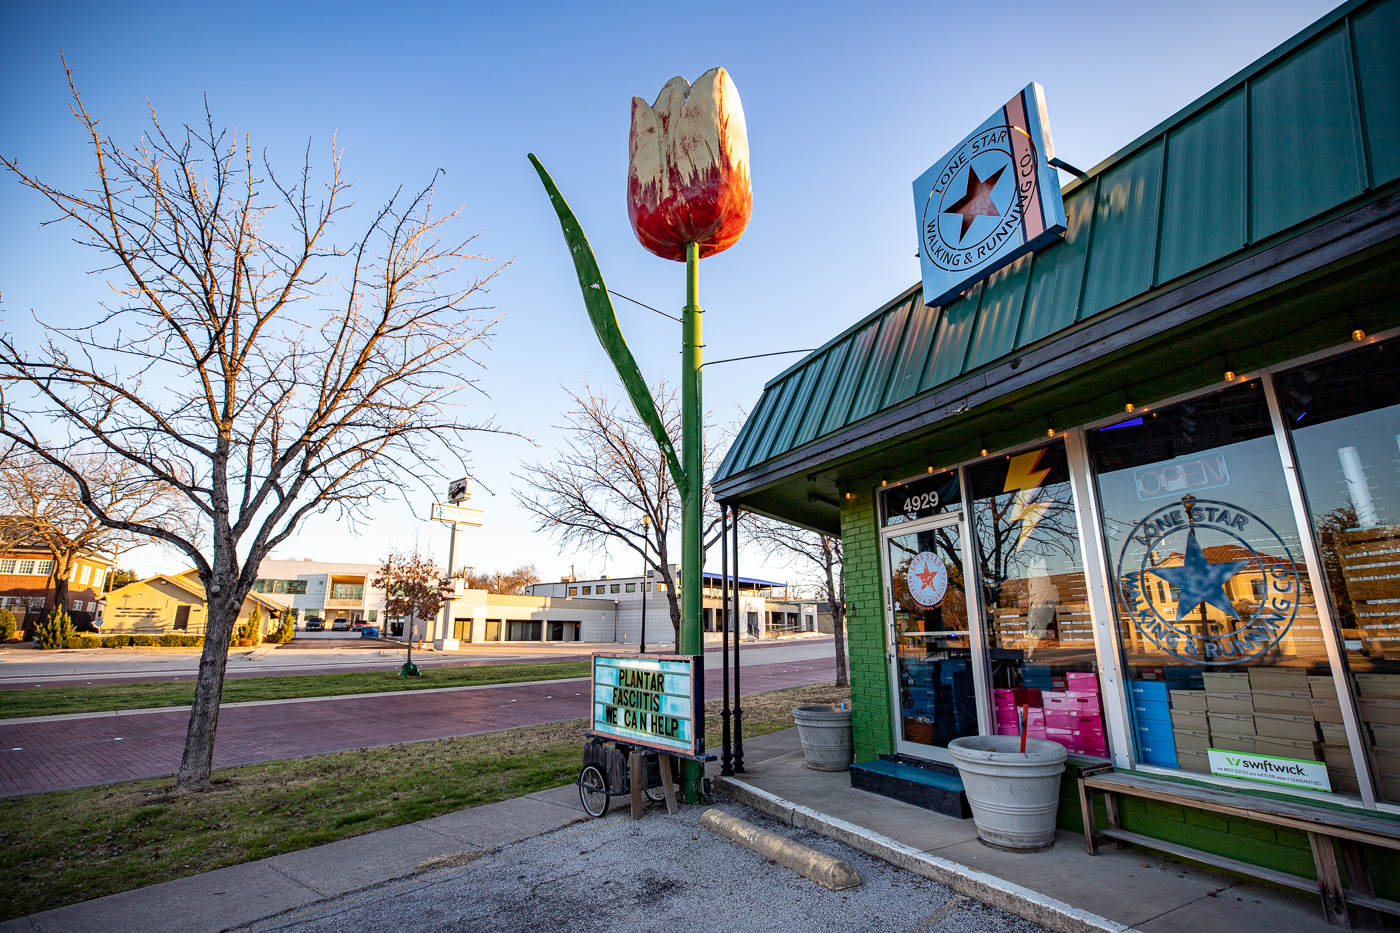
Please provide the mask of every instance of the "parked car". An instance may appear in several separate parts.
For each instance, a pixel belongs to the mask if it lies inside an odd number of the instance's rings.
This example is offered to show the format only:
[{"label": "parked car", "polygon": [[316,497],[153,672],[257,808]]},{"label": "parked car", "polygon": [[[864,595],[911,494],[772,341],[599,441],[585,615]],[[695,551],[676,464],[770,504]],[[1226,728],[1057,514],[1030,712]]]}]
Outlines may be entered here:
[{"label": "parked car", "polygon": [[347,631],[351,630],[351,624],[349,620],[343,619],[337,619],[332,624],[332,631]]},{"label": "parked car", "polygon": [[352,627],[355,631],[359,631],[368,624],[362,619],[355,619],[352,623]]},{"label": "parked car", "polygon": [[304,630],[308,632],[315,631],[319,632],[324,630],[324,624],[322,619],[317,617],[308,617],[305,622]]}]

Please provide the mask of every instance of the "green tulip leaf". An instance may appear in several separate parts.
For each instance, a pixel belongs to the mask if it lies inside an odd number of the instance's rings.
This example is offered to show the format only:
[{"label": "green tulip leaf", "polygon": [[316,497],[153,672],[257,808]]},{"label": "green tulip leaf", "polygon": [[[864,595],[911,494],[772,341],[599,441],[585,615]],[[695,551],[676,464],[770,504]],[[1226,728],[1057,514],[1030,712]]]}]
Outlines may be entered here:
[{"label": "green tulip leaf", "polygon": [[665,457],[681,498],[686,498],[689,491],[689,480],[681,466],[673,443],[666,431],[653,399],[622,333],[605,284],[593,252],[580,224],[545,168],[533,153],[528,155],[539,175],[559,218],[564,236],[572,257],[588,314],[600,343],[609,356],[639,416],[648,427]]}]

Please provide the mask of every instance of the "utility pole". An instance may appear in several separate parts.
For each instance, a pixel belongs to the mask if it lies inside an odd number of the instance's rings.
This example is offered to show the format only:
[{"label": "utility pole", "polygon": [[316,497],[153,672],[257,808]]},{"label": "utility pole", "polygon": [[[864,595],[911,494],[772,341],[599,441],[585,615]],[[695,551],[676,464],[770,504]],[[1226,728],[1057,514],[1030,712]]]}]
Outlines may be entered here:
[{"label": "utility pole", "polygon": [[648,580],[650,575],[648,570],[647,561],[649,546],[649,536],[650,516],[644,514],[643,569],[641,588],[642,599],[640,636],[639,641],[639,653],[643,655],[646,651],[645,640],[645,628],[648,593]]}]

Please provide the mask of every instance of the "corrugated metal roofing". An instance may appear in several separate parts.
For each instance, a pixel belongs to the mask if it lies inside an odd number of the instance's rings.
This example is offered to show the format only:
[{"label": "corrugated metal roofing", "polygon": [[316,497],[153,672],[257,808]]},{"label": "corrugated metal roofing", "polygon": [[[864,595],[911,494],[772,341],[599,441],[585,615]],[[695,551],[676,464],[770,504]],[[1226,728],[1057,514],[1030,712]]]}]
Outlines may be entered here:
[{"label": "corrugated metal roofing", "polygon": [[1064,189],[1068,231],[1061,241],[998,272],[945,308],[927,308],[916,286],[770,381],[714,478],[723,480],[997,361],[1105,311],[1124,307],[1151,291],[1294,229],[1363,194],[1400,178],[1400,0],[1353,0],[1240,72]]}]

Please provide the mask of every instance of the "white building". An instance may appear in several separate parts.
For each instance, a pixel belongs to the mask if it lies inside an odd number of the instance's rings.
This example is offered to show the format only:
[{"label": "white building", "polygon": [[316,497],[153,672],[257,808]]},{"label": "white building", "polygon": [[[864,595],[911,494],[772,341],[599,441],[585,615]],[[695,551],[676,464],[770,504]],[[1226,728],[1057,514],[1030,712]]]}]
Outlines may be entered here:
[{"label": "white building", "polygon": [[261,562],[253,591],[294,610],[299,624],[311,618],[322,618],[328,625],[339,619],[379,624],[384,614],[385,592],[372,588],[372,580],[379,568],[377,564],[318,562],[310,560],[268,560]]},{"label": "white building", "polygon": [[[536,596],[616,601],[616,641],[629,644],[642,642],[644,591],[645,597],[645,644],[673,642],[675,636],[664,582],[657,580],[654,571],[645,584],[641,575],[620,577],[603,576],[591,579],[569,579],[532,585],[528,592]],[[817,631],[817,603],[786,599],[787,584],[748,577],[738,577],[739,616],[744,622],[745,638],[769,638],[780,634]],[[718,640],[722,603],[720,574],[705,572],[702,599],[702,619],[705,632],[714,634],[713,640]],[[679,582],[679,565],[671,565],[672,577]]]}]

